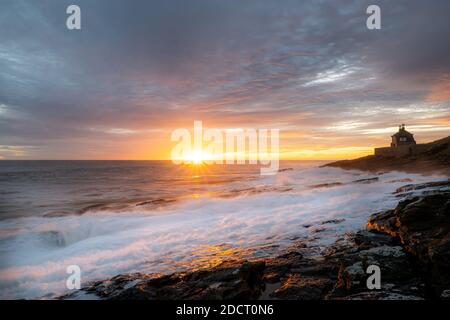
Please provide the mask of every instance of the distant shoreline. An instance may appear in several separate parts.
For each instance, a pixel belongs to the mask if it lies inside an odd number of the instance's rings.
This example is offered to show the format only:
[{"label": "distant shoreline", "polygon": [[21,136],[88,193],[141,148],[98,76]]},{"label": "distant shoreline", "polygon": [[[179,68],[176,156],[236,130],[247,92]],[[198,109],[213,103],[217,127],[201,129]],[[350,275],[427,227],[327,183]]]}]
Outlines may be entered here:
[{"label": "distant shoreline", "polygon": [[450,176],[450,136],[427,144],[428,148],[419,154],[399,157],[393,157],[372,155],[351,160],[343,160],[327,163],[322,167],[338,167],[344,169],[352,169],[375,172],[382,171],[401,171],[409,173],[432,174],[442,174]]}]

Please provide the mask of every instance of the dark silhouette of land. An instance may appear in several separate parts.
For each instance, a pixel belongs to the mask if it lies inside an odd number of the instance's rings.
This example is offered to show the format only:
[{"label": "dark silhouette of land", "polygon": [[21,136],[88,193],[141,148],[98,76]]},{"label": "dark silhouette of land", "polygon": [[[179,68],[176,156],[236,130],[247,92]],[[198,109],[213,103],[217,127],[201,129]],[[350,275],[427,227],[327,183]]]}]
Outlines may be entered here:
[{"label": "dark silhouette of land", "polygon": [[442,173],[450,176],[450,136],[427,144],[423,151],[416,154],[397,157],[391,156],[372,155],[352,160],[343,160],[330,163],[323,165],[326,167],[337,167],[345,169],[355,169],[369,171],[388,171],[392,170],[419,173]]}]

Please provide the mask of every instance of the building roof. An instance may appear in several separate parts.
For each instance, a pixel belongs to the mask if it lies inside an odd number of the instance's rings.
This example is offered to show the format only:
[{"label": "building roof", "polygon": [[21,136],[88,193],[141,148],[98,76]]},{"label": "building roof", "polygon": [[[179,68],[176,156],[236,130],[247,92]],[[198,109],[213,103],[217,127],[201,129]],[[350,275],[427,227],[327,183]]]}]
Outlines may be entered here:
[{"label": "building roof", "polygon": [[399,131],[392,136],[393,137],[406,137],[413,138],[413,134],[412,134],[405,129],[405,125],[403,124],[399,126]]},{"label": "building roof", "polygon": [[405,130],[402,130],[398,132],[393,135],[393,136],[398,137],[403,136],[414,137],[412,136],[414,135],[409,132]]}]

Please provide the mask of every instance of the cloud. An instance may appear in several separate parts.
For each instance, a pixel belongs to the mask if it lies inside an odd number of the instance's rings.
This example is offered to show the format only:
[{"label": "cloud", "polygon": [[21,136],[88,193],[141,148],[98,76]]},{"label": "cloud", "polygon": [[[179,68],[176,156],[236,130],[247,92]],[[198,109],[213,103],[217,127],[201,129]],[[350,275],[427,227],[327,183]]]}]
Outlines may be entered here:
[{"label": "cloud", "polygon": [[428,95],[426,98],[426,101],[433,102],[441,102],[450,101],[450,74],[446,74],[436,81],[434,85],[433,84]]},{"label": "cloud", "polygon": [[[218,1],[214,0],[172,1],[148,1],[138,0],[125,4],[120,0],[77,1],[82,10],[82,31],[70,31],[65,28],[66,8],[72,2],[65,0],[59,1],[5,0],[0,3],[0,28],[7,31],[0,34],[0,105],[7,108],[0,108],[0,143],[6,145],[37,145],[57,157],[68,156],[66,148],[60,148],[69,142],[78,144],[71,156],[91,156],[87,149],[83,149],[87,142],[105,147],[105,136],[128,137],[132,146],[132,139],[142,139],[148,130],[169,130],[189,125],[196,119],[223,126],[280,126],[289,130],[308,131],[310,138],[349,134],[344,130],[326,130],[346,121],[379,127],[396,125],[396,121],[422,123],[426,114],[418,109],[439,103],[444,107],[436,116],[449,116],[448,76],[450,72],[450,44],[447,40],[450,29],[450,23],[446,16],[450,9],[450,3],[445,0],[437,0],[430,4],[420,0],[377,1],[382,10],[382,30],[369,32],[365,27],[366,9],[371,1],[256,1]],[[147,141],[150,146],[155,135],[147,134]],[[395,112],[401,108],[409,108],[409,112]],[[113,148],[115,153],[123,146],[118,144]],[[38,150],[32,156],[44,156]]]}]

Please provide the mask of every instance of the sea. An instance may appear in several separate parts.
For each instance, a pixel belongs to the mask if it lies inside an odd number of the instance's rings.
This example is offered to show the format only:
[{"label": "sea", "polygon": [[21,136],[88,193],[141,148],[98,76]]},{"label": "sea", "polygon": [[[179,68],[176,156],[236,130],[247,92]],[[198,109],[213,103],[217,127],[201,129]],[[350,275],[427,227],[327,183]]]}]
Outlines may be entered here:
[{"label": "sea", "polygon": [[396,190],[403,185],[447,179],[441,176],[388,172],[374,173],[328,167],[323,167],[324,161],[282,161],[277,175],[262,176],[256,165],[192,165],[178,166],[169,161],[8,161],[0,161],[0,299],[52,299],[69,292],[66,283],[69,266],[79,266],[82,286],[97,280],[104,280],[120,274],[136,272],[162,274],[185,270],[207,268],[229,260],[274,257],[300,239],[308,241],[320,251],[349,233],[364,228],[370,214],[395,207],[399,200]]}]

